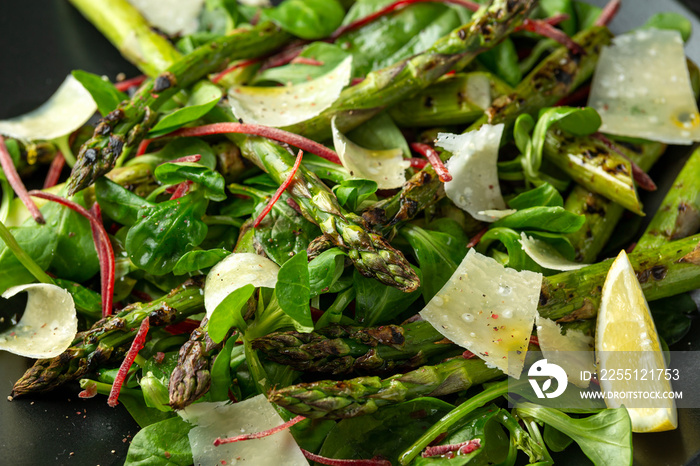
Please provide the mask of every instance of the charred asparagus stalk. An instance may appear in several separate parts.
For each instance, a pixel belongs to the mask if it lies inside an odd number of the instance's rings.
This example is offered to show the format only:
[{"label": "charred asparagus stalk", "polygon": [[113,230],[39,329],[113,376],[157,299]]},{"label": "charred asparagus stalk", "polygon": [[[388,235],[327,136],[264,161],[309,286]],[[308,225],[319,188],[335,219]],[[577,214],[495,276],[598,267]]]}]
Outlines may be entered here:
[{"label": "charred asparagus stalk", "polygon": [[359,416],[372,413],[383,406],[410,400],[422,396],[439,396],[461,391],[504,375],[499,369],[487,367],[484,361],[477,359],[467,359],[457,357],[449,361],[433,366],[425,366],[410,372],[383,379],[379,377],[360,377],[344,381],[323,381],[294,385],[270,391],[269,400],[293,412],[312,418],[336,419]]},{"label": "charred asparagus stalk", "polygon": [[370,328],[336,325],[327,327],[312,333],[302,333],[293,331],[273,333],[252,341],[253,348],[260,351],[270,360],[290,366],[296,370],[336,375],[361,374],[385,374],[391,372],[402,372],[416,368],[426,363],[429,358],[446,354],[455,355],[464,351],[448,341],[427,322],[419,321],[402,326],[392,325]]},{"label": "charred asparagus stalk", "polygon": [[180,321],[189,316],[203,311],[202,277],[189,280],[179,287],[172,290],[167,296],[149,303],[136,303],[129,306],[116,315],[99,320],[91,329],[77,334],[71,347],[55,358],[38,360],[14,385],[11,396],[15,397],[32,393],[49,391],[67,382],[79,379],[100,365],[117,358],[121,353],[115,350],[131,343],[141,322],[148,317],[151,326],[162,326]]},{"label": "charred asparagus stalk", "polygon": [[646,230],[638,242],[635,250],[654,249],[668,242],[685,237],[696,232],[700,229],[700,150],[695,150],[679,174]]}]

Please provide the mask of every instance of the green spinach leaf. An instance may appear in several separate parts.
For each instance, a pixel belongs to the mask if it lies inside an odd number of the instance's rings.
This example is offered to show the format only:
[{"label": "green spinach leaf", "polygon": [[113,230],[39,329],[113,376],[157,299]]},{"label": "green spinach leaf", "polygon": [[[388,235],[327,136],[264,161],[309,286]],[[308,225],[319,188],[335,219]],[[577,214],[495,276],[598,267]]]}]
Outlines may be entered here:
[{"label": "green spinach leaf", "polygon": [[259,73],[252,82],[256,84],[267,82],[276,82],[285,85],[289,83],[296,84],[303,83],[320,77],[330,72],[338,66],[350,54],[343,50],[340,46],[323,42],[313,42],[302,51],[299,55],[300,58],[315,60],[318,64],[311,64],[300,62],[293,62],[287,65],[267,69]]},{"label": "green spinach leaf", "polygon": [[200,164],[183,162],[177,163],[171,163],[167,162],[160,165],[156,168],[154,174],[157,180],[164,184],[171,185],[181,183],[188,180],[196,183],[203,188],[205,197],[214,201],[222,201],[226,199],[225,186],[225,182],[223,176],[218,172]]},{"label": "green spinach leaf", "polygon": [[198,245],[205,239],[207,232],[207,227],[201,219],[205,212],[208,202],[199,193],[195,192],[184,197],[160,203],[148,209],[145,215],[141,218],[129,229],[125,243],[125,247],[131,261],[140,268],[153,275],[163,275],[172,271],[177,263],[184,254]]},{"label": "green spinach leaf", "polygon": [[312,297],[329,292],[331,288],[343,274],[345,261],[347,254],[338,248],[332,248],[323,252],[308,263],[309,283]]},{"label": "green spinach leaf", "polygon": [[309,303],[311,296],[309,270],[306,250],[296,254],[282,265],[278,274],[278,279],[275,289],[275,293],[280,306],[284,313],[294,320],[294,325],[297,330],[301,332],[308,332],[313,331],[313,320],[312,322]]},{"label": "green spinach leaf", "polygon": [[[356,306],[355,310],[357,320],[365,326],[373,326],[390,322],[407,309],[415,301],[421,296],[421,289],[408,293],[403,292],[393,287],[385,285],[374,279],[365,277],[355,270],[353,277],[354,287],[356,291]],[[420,269],[414,268],[418,274],[422,284],[423,277]]]},{"label": "green spinach leaf", "polygon": [[361,203],[372,196],[377,190],[377,183],[374,181],[362,179],[353,179],[344,181],[333,187],[333,191],[341,205],[351,211],[357,211]]},{"label": "green spinach leaf", "polygon": [[105,177],[101,177],[95,183],[95,195],[102,211],[102,213],[111,219],[123,225],[130,226],[135,224],[139,219],[143,218],[154,205],[144,199]]},{"label": "green spinach leaf", "polygon": [[[20,247],[45,271],[53,259],[55,250],[58,240],[58,235],[49,226],[32,226],[30,227],[13,227],[9,228]],[[34,282],[35,278],[19,261],[11,250],[0,239],[0,293],[13,286]]]},{"label": "green spinach leaf", "polygon": [[508,204],[510,208],[519,210],[532,207],[543,206],[564,207],[563,199],[560,193],[551,184],[545,183],[537,187],[518,195],[509,201]]},{"label": "green spinach leaf", "polygon": [[192,426],[179,417],[174,417],[145,427],[139,431],[132,440],[126,459],[125,466],[188,466],[192,464],[193,460],[188,434]]},{"label": "green spinach leaf", "polygon": [[248,284],[231,292],[215,309],[212,313],[207,325],[207,330],[211,339],[216,343],[220,343],[226,336],[231,328],[234,327],[241,331],[245,330],[247,326],[241,314],[242,310],[255,291],[255,287],[251,284]]},{"label": "green spinach leaf", "polygon": [[149,131],[148,136],[150,138],[158,137],[173,131],[204,116],[218,103],[222,96],[222,92],[219,87],[205,80],[203,80],[194,85],[186,106],[175,111],[165,116]]},{"label": "green spinach leaf", "polygon": [[339,27],[345,15],[344,9],[337,0],[285,0],[278,7],[263,11],[263,16],[279,24],[281,28],[303,39],[321,39],[327,37]]},{"label": "green spinach leaf", "polygon": [[532,207],[519,210],[491,224],[492,229],[501,227],[519,230],[534,230],[545,231],[568,234],[576,231],[581,228],[585,220],[584,216],[572,213],[559,206],[549,206],[545,207]]},{"label": "green spinach leaf", "polygon": [[97,106],[100,113],[105,116],[118,107],[121,101],[126,100],[128,96],[116,89],[114,85],[107,80],[97,75],[81,70],[74,70],[72,73],[73,77],[78,80],[91,95]]},{"label": "green spinach leaf", "polygon": [[208,250],[196,250],[185,253],[177,262],[172,271],[175,275],[181,275],[194,272],[212,267],[231,253],[224,249],[210,249]]}]

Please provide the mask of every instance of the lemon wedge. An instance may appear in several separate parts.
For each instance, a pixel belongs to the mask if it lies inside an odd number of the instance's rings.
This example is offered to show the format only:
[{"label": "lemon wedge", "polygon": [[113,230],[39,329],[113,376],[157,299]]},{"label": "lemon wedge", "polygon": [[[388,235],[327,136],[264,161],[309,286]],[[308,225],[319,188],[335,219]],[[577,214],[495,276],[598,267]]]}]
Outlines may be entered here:
[{"label": "lemon wedge", "polygon": [[639,393],[639,397],[613,398],[606,396],[605,401],[608,408],[617,408],[624,404],[634,407],[628,408],[633,432],[657,432],[675,429],[677,425],[677,412],[674,398],[658,399],[642,397],[642,393],[668,393],[672,390],[658,334],[648,304],[625,251],[621,251],[608,272],[601,296],[601,303],[597,319],[595,345],[598,361],[598,375],[603,393]]}]

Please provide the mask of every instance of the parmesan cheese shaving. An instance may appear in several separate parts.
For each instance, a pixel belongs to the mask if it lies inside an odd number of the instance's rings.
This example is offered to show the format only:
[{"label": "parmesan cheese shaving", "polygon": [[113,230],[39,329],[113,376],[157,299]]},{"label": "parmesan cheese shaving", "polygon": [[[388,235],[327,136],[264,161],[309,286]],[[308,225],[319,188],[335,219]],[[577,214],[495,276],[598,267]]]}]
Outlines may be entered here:
[{"label": "parmesan cheese shaving", "polygon": [[251,253],[232,253],[213,267],[206,278],[204,293],[204,301],[207,318],[209,318],[218,305],[232,292],[248,284],[252,284],[256,287],[263,287],[274,288],[276,284],[279,266],[267,258]]},{"label": "parmesan cheese shaving", "polygon": [[234,404],[226,402],[206,402],[193,404],[178,413],[185,421],[196,426],[189,431],[189,439],[195,464],[203,466],[240,465],[273,466],[308,466],[308,462],[289,431],[285,430],[267,437],[214,446],[214,440],[219,437],[224,438],[265,431],[283,424],[283,420],[262,394]]},{"label": "parmesan cheese shaving", "polygon": [[466,348],[487,362],[513,377],[518,378],[522,371],[537,310],[542,280],[542,274],[526,271],[518,271],[504,267],[496,261],[471,249],[447,283],[430,301],[420,313],[423,318],[428,321],[443,335],[455,343]]},{"label": "parmesan cheese shaving", "polygon": [[598,111],[602,119],[601,132],[624,136],[643,138],[673,144],[690,144],[695,141],[700,141],[700,116],[690,81],[681,35],[676,31],[650,28],[628,33],[615,38],[612,45],[603,49],[596,69],[588,104]]},{"label": "parmesan cheese shaving", "polygon": [[82,126],[97,111],[97,106],[89,92],[73,76],[69,74],[54,94],[46,102],[36,109],[26,114],[6,120],[0,121],[0,134],[23,140],[49,140],[68,135]]},{"label": "parmesan cheese shaving", "polygon": [[568,380],[580,388],[585,388],[589,386],[590,380],[581,378],[582,371],[587,371],[595,374],[593,346],[595,339],[577,330],[568,330],[566,335],[562,335],[560,326],[552,320],[542,317],[537,314],[536,325],[540,349],[548,362],[558,365],[566,372]]},{"label": "parmesan cheese shaving", "polygon": [[352,177],[371,180],[376,182],[379,189],[390,189],[402,186],[406,179],[405,171],[410,167],[410,162],[403,159],[403,153],[401,149],[381,150],[371,150],[357,145],[340,132],[336,125],[334,117],[331,121],[334,147],[343,165],[350,173]]},{"label": "parmesan cheese shaving", "polygon": [[77,331],[77,320],[75,307],[73,299],[69,292],[58,286],[50,284],[39,283],[16,286],[8,289],[3,293],[2,297],[8,299],[22,292],[26,292],[28,296],[25,310],[19,322],[5,331],[0,333],[0,349],[19,355],[32,358],[51,358],[59,355],[71,345]]},{"label": "parmesan cheese shaving", "polygon": [[523,231],[520,242],[524,252],[536,263],[542,267],[552,270],[565,271],[576,270],[585,267],[590,264],[584,264],[568,260],[564,257],[551,245],[541,240],[527,236]]},{"label": "parmesan cheese shaving", "polygon": [[466,211],[476,219],[486,222],[494,222],[498,217],[484,211],[505,210],[506,205],[501,193],[498,176],[497,165],[498,152],[504,125],[484,125],[479,130],[459,135],[448,133],[439,133],[436,144],[454,155],[445,163],[454,180],[445,183],[446,196],[453,201],[457,206]]},{"label": "parmesan cheese shaving", "polygon": [[197,31],[199,24],[199,17],[205,0],[128,0],[146,19],[149,23],[169,35],[173,35],[180,34],[184,35],[191,34]]},{"label": "parmesan cheese shaving", "polygon": [[350,81],[353,57],[349,56],[334,69],[325,75],[311,81],[299,84],[276,87],[265,87],[235,86],[229,89],[228,97],[233,110],[234,115],[245,123],[253,123],[276,127],[282,127],[298,123],[317,116],[335,102],[343,89]]}]

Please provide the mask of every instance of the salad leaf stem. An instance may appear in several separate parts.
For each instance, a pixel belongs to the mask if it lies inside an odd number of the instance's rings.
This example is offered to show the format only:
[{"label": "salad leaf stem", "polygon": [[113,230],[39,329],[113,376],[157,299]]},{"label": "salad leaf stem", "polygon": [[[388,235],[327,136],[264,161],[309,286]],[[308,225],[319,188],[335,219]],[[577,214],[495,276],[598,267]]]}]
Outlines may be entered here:
[{"label": "salad leaf stem", "polygon": [[45,224],[45,220],[38,208],[29,195],[26,188],[19,175],[14,164],[12,157],[6,145],[4,137],[0,134],[0,166],[4,172],[4,177],[10,185],[18,197],[20,199],[36,222],[40,224]]},{"label": "salad leaf stem", "polygon": [[40,282],[50,284],[54,284],[53,279],[48,275],[44,271],[21,247],[16,240],[8,228],[0,220],[0,238],[27,270]]}]

